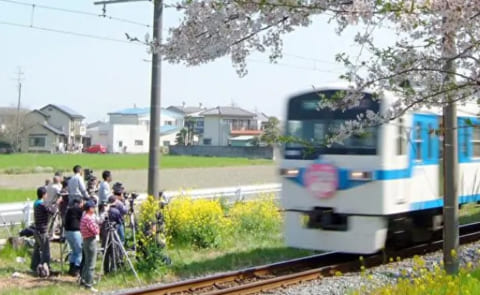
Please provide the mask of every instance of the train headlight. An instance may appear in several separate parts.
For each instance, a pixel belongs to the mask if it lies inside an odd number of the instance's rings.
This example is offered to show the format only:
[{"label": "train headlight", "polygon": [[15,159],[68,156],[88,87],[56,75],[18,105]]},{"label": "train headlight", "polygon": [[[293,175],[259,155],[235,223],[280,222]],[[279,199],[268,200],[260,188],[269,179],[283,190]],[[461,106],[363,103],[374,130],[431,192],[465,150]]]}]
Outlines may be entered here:
[{"label": "train headlight", "polygon": [[363,181],[369,181],[373,179],[373,175],[372,172],[368,171],[353,171],[349,172],[349,178],[350,180]]},{"label": "train headlight", "polygon": [[299,170],[297,169],[280,169],[280,175],[289,178],[293,178],[298,176],[299,172]]}]

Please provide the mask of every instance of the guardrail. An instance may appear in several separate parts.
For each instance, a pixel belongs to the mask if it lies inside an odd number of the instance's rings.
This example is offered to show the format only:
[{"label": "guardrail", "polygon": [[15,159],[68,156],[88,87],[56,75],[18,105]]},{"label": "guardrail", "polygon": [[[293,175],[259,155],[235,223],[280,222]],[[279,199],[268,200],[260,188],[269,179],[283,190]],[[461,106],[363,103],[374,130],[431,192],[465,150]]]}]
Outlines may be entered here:
[{"label": "guardrail", "polygon": [[[188,196],[194,199],[209,198],[207,199],[225,198],[230,202],[240,201],[252,199],[261,194],[273,193],[276,194],[281,191],[281,185],[277,183],[271,183],[273,184],[253,185],[230,187],[211,188],[190,190],[165,191],[164,195],[168,201],[174,198],[184,196]],[[9,203],[0,205],[0,227],[22,224],[30,224],[32,220],[33,210],[33,201],[28,201],[26,202]],[[147,198],[147,193],[139,194],[138,203],[140,203]]]}]

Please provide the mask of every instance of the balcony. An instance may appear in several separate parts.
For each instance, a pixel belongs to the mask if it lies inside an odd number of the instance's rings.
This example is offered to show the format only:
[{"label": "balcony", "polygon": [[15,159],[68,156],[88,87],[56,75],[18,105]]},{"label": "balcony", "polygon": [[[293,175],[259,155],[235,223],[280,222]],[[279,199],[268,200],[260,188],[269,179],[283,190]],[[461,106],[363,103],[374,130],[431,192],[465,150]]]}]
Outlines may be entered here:
[{"label": "balcony", "polygon": [[75,124],[73,130],[74,136],[85,136],[86,134],[86,125],[84,124]]}]

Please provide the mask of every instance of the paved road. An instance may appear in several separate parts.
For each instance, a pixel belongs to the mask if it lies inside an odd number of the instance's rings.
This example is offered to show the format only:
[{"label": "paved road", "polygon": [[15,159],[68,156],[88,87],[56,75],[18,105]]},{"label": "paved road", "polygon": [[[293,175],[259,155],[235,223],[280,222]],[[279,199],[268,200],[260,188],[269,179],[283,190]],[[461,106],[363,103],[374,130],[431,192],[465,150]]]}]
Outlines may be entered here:
[{"label": "paved road", "polygon": [[[266,166],[252,166],[232,167],[210,168],[198,168],[166,169],[160,171],[160,181],[161,189],[168,190],[175,190],[181,188],[188,189],[220,187],[243,185],[253,185],[279,182],[277,174],[277,167],[274,165]],[[49,178],[53,175],[47,174],[7,175],[0,174],[0,187],[5,188],[22,188],[27,189],[34,188],[44,183],[45,179]],[[147,185],[147,170],[120,170],[118,171],[112,171],[114,177],[114,181],[121,181],[128,190],[142,192],[146,191]],[[101,177],[101,171],[93,171],[97,177]]]}]

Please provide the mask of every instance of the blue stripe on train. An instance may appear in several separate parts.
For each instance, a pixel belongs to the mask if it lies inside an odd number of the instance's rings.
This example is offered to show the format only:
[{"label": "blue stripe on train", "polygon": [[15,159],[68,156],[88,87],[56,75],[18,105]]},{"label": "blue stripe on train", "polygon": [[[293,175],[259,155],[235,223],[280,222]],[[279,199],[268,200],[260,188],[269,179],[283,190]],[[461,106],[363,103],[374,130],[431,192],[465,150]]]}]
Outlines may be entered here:
[{"label": "blue stripe on train", "polygon": [[[368,181],[349,180],[349,176],[350,172],[355,170],[350,170],[346,169],[338,168],[338,190],[344,190],[368,183],[375,180],[391,180],[409,178],[411,175],[411,169],[409,168],[404,169],[384,170],[378,170],[373,172],[373,179]],[[297,177],[289,179],[300,185],[305,186],[304,179],[306,168],[300,168]]]},{"label": "blue stripe on train", "polygon": [[[439,199],[415,202],[410,204],[410,210],[412,211],[430,209],[438,208],[443,207],[443,198],[439,198]],[[474,194],[476,195],[471,195],[459,196],[458,202],[459,204],[463,204],[480,201],[480,194]]]}]

